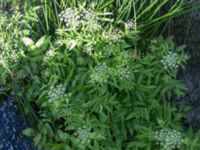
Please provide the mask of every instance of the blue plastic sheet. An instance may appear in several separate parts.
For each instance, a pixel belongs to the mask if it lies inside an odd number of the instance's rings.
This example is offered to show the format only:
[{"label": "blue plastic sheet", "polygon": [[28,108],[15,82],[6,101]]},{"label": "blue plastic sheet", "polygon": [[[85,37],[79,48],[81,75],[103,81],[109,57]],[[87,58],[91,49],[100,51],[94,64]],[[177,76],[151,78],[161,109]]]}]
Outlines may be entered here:
[{"label": "blue plastic sheet", "polygon": [[0,150],[34,150],[33,145],[31,139],[28,138],[23,135],[22,132],[27,126],[23,120],[22,117],[17,114],[17,109],[12,98],[7,98],[7,100],[0,103]]}]

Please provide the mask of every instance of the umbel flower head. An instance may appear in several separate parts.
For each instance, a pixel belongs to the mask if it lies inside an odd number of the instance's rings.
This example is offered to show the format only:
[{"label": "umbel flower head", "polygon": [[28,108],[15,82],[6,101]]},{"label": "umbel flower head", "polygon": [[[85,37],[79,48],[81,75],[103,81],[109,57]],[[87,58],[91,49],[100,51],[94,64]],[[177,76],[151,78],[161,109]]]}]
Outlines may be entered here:
[{"label": "umbel flower head", "polygon": [[125,23],[125,28],[128,30],[132,30],[136,28],[136,24],[135,20],[131,19],[126,22]]},{"label": "umbel flower head", "polygon": [[115,73],[118,78],[119,76],[119,80],[120,78],[121,80],[129,78],[131,73],[130,71],[130,67],[125,65],[120,65],[118,66],[117,67]]},{"label": "umbel flower head", "polygon": [[102,27],[98,20],[98,18],[93,11],[89,10],[82,10],[84,11],[80,12],[81,20],[82,25],[86,27],[88,31],[89,30],[91,32],[99,31],[101,28]]},{"label": "umbel flower head", "polygon": [[104,62],[103,64],[97,65],[92,72],[90,76],[91,82],[91,83],[96,84],[101,84],[107,82],[108,76],[109,78],[108,71],[108,67]]},{"label": "umbel flower head", "polygon": [[175,130],[168,131],[160,130],[161,131],[157,131],[155,134],[155,138],[157,139],[157,144],[163,147],[164,149],[165,150],[173,150],[179,148],[180,148],[180,147],[183,142],[181,135],[181,133]]},{"label": "umbel flower head", "polygon": [[109,39],[113,42],[115,43],[119,42],[121,37],[120,30],[118,29],[114,29],[109,35]]},{"label": "umbel flower head", "polygon": [[11,40],[13,41],[5,40],[5,37],[1,36],[3,37],[0,37],[0,53],[1,61],[3,61],[7,63],[10,62],[17,62],[20,56],[20,51],[18,49],[18,45],[17,40]]},{"label": "umbel flower head", "polygon": [[171,69],[169,70],[177,69],[179,66],[181,62],[179,61],[179,57],[177,53],[172,52],[168,52],[168,54],[164,56],[162,60],[161,61],[161,62],[164,66],[165,69]]},{"label": "umbel flower head", "polygon": [[55,86],[57,87],[51,86],[48,92],[48,99],[49,97],[48,101],[51,103],[55,102],[57,100],[64,98],[68,96],[65,92],[65,88],[64,85],[60,84],[59,85]]},{"label": "umbel flower head", "polygon": [[1,63],[2,62],[7,62],[5,63],[12,62],[17,62],[20,56],[20,53],[16,51],[12,50],[4,50],[6,51],[2,51],[0,54]]},{"label": "umbel flower head", "polygon": [[84,47],[84,52],[89,55],[91,56],[93,51],[93,46],[92,42],[88,42]]},{"label": "umbel flower head", "polygon": [[81,127],[83,128],[78,128],[77,132],[75,134],[77,138],[77,142],[81,145],[79,146],[83,146],[89,144],[91,140],[91,129],[85,126]]},{"label": "umbel flower head", "polygon": [[93,31],[98,31],[101,27],[97,19],[97,17],[93,11],[89,10],[74,10],[71,8],[67,8],[66,10],[61,12],[59,15],[59,17],[60,21],[64,23],[65,27],[69,28],[73,28],[76,29],[78,27],[82,26],[87,27],[88,30]]},{"label": "umbel flower head", "polygon": [[43,77],[48,79],[50,75],[51,72],[49,68],[47,68],[42,71],[42,75]]},{"label": "umbel flower head", "polygon": [[44,59],[47,60],[51,59],[56,55],[55,50],[51,49],[47,51],[45,55]]},{"label": "umbel flower head", "polygon": [[59,15],[59,17],[60,21],[64,23],[66,27],[71,28],[71,27],[75,28],[79,25],[80,21],[80,17],[78,13],[78,11],[76,11],[71,8],[67,8],[66,10],[61,12]]}]

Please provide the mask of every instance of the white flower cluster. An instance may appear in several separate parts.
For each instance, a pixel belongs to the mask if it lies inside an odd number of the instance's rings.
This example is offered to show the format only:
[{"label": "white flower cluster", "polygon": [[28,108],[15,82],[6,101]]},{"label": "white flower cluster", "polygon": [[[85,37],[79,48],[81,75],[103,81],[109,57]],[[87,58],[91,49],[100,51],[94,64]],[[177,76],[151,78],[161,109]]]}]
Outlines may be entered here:
[{"label": "white flower cluster", "polygon": [[157,131],[155,134],[155,138],[157,139],[157,144],[162,146],[164,149],[165,150],[173,150],[179,148],[180,148],[180,147],[183,142],[181,135],[181,133],[175,130],[168,131],[160,130],[161,131]]},{"label": "white flower cluster", "polygon": [[98,20],[96,15],[90,10],[83,10],[85,11],[81,12],[81,17],[82,15],[81,22],[82,24],[87,27],[88,30],[92,32],[93,30],[94,32],[100,30],[102,26],[101,25]]},{"label": "white flower cluster", "polygon": [[2,60],[0,61],[3,61],[7,63],[10,62],[17,62],[17,59],[18,61],[20,55],[18,49],[18,45],[16,41],[17,40],[15,40],[11,42],[6,41],[3,36],[2,38],[1,36],[0,41],[0,56]]},{"label": "white flower cluster", "polygon": [[76,11],[70,8],[68,8],[64,11],[62,11],[59,15],[60,21],[64,23],[67,28],[74,28],[74,29],[82,25],[83,26],[85,26],[88,30],[92,31],[96,31],[100,29],[101,27],[100,23],[98,21],[96,16],[94,12],[90,10]]},{"label": "white flower cluster", "polygon": [[128,63],[132,58],[131,53],[128,51],[122,51],[121,50],[119,59],[122,59],[120,60],[122,64],[127,65]]},{"label": "white flower cluster", "polygon": [[1,61],[6,63],[11,62],[17,62],[19,58],[20,54],[19,56],[19,53],[14,50],[13,51],[9,50],[8,51],[4,50],[4,52],[3,50],[1,54],[0,52],[0,57],[2,60]]},{"label": "white flower cluster", "polygon": [[132,30],[136,28],[136,24],[135,20],[131,19],[132,20],[128,20],[125,24],[125,28],[128,30]]},{"label": "white flower cluster", "polygon": [[56,55],[55,50],[51,49],[47,51],[45,55],[44,59],[47,60],[51,59]]},{"label": "white flower cluster", "polygon": [[116,69],[115,73],[118,78],[119,76],[119,79],[123,80],[121,79],[126,79],[130,77],[131,71],[130,73],[130,68],[128,66],[120,65],[116,68]]},{"label": "white flower cluster", "polygon": [[51,69],[47,68],[46,69],[42,71],[42,76],[46,78],[48,78],[50,75],[50,70]]},{"label": "white flower cluster", "polygon": [[70,50],[76,47],[79,43],[79,41],[75,39],[67,38],[63,39],[61,38],[57,38],[55,42],[56,46],[61,46],[66,45],[69,50]]},{"label": "white flower cluster", "polygon": [[92,56],[93,46],[92,42],[88,42],[84,47],[84,52],[89,55],[91,56],[91,54]]},{"label": "white flower cluster", "polygon": [[93,53],[94,56],[99,59],[106,58],[108,58],[115,54],[116,49],[115,45],[114,45],[110,43],[106,43],[106,45],[104,45],[102,49],[98,49],[95,51]]},{"label": "white flower cluster", "polygon": [[97,65],[92,72],[90,76],[91,82],[92,83],[97,84],[106,83],[108,78],[109,78],[108,71],[108,66],[104,63],[100,65]]},{"label": "white flower cluster", "polygon": [[102,38],[104,38],[104,40],[110,41],[110,44],[119,42],[121,37],[120,31],[117,29],[112,30],[114,31],[107,32],[103,32],[102,34]]},{"label": "white flower cluster", "polygon": [[80,17],[78,11],[76,11],[71,8],[67,8],[66,10],[61,12],[59,15],[59,17],[60,21],[64,23],[67,28],[71,28],[71,27],[75,28],[79,25]]},{"label": "white flower cluster", "polygon": [[51,103],[55,102],[55,101],[60,99],[65,98],[68,96],[65,92],[65,88],[64,85],[60,84],[55,87],[51,86],[48,92],[48,99],[49,97],[48,101]]},{"label": "white flower cluster", "polygon": [[11,50],[8,57],[10,58],[7,58],[14,62],[17,62],[19,58],[19,56],[17,52],[13,51],[11,53]]},{"label": "white flower cluster", "polygon": [[91,141],[91,129],[85,126],[83,127],[78,129],[75,135],[77,136],[77,142],[81,144],[82,145],[86,145],[90,143]]},{"label": "white flower cluster", "polygon": [[171,52],[167,52],[169,53],[165,56],[163,58],[161,61],[161,62],[164,66],[165,69],[169,69],[174,70],[172,69],[177,69],[181,62],[177,59],[179,58],[177,53]]},{"label": "white flower cluster", "polygon": [[83,10],[81,13],[81,19],[87,21],[93,18],[94,16],[92,11],[90,10]]},{"label": "white flower cluster", "polygon": [[102,27],[100,23],[96,20],[92,20],[91,18],[91,20],[87,22],[87,26],[88,28],[87,29],[92,32],[99,31]]},{"label": "white flower cluster", "polygon": [[119,41],[121,37],[120,31],[118,29],[114,29],[116,30],[113,30],[109,36],[110,39],[115,43],[115,42],[119,42]]},{"label": "white flower cluster", "polygon": [[123,59],[130,59],[131,58],[129,53],[127,52],[129,51],[121,51],[121,55]]},{"label": "white flower cluster", "polygon": [[105,57],[109,57],[113,55],[111,54],[114,54],[115,50],[115,47],[110,43],[108,43],[103,49],[103,53],[101,54]]}]

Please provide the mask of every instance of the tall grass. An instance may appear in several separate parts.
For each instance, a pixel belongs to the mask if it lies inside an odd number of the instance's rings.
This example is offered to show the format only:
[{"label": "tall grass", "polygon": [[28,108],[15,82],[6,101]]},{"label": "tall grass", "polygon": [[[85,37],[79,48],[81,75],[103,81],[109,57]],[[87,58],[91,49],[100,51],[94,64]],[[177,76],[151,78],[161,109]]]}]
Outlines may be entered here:
[{"label": "tall grass", "polygon": [[[148,31],[148,34],[155,33],[159,28],[162,23],[172,18],[185,13],[193,10],[194,9],[199,7],[199,4],[195,4],[189,3],[189,0],[177,0],[173,2],[170,0],[97,0],[96,5],[96,7],[95,7],[97,11],[103,11],[112,12],[114,17],[116,20],[114,21],[118,21],[127,20],[133,18],[138,21],[137,22],[139,27],[139,30],[145,33]],[[79,3],[83,3],[83,2],[88,5],[92,3],[94,1],[92,0],[87,0],[83,1],[79,0],[42,0],[38,2],[38,3],[42,4],[43,8],[43,14],[45,18],[46,29],[48,33],[52,27],[50,27],[51,22],[52,23],[58,21],[56,17],[58,12],[63,9],[67,7],[76,7]],[[33,1],[32,4],[33,5],[37,4],[36,1]],[[57,25],[53,24],[53,28]]]},{"label": "tall grass", "polygon": [[[178,0],[174,1],[168,0],[96,0],[96,4],[95,9],[98,11],[103,11],[112,12],[116,22],[125,21],[132,18],[136,20],[138,25],[138,30],[145,34],[147,36],[156,34],[162,24],[172,18],[193,10],[199,8],[200,5],[191,3],[191,1],[187,0]],[[77,7],[78,4],[81,3],[88,5],[94,2],[94,0],[12,0],[14,1],[6,0],[1,0],[0,2],[4,7],[8,3],[11,5],[17,6],[21,5],[25,8],[32,7],[39,5],[43,6],[42,7],[41,18],[41,25],[43,25],[43,32],[49,34],[54,33],[52,32],[58,25],[58,20],[57,16],[59,12],[67,7]]]}]

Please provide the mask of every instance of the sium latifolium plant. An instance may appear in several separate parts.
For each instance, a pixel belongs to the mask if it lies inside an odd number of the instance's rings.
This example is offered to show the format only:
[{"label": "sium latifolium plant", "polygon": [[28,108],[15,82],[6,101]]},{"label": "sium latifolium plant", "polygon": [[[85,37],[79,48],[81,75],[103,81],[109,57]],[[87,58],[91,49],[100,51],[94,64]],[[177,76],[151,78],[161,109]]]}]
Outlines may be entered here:
[{"label": "sium latifolium plant", "polygon": [[[185,132],[181,122],[184,117],[183,113],[170,101],[173,95],[180,95],[184,93],[184,88],[180,82],[175,78],[178,70],[186,61],[189,58],[183,53],[184,47],[176,47],[171,37],[165,39],[161,38],[149,39],[150,42],[146,43],[140,47],[139,41],[140,35],[137,27],[137,21],[131,20],[120,22],[114,22],[113,13],[102,12],[95,9],[82,7],[66,7],[59,10],[56,16],[58,20],[53,28],[52,37],[39,35],[44,32],[35,32],[40,27],[43,29],[48,29],[47,24],[41,25],[39,14],[41,9],[49,15],[46,10],[51,10],[51,7],[41,7],[36,10],[31,11],[16,22],[23,20],[17,28],[17,32],[12,28],[13,22],[9,28],[4,24],[1,34],[7,33],[8,34],[2,43],[1,47],[8,45],[8,47],[12,46],[15,38],[19,44],[19,48],[12,47],[7,49],[2,48],[1,53],[1,65],[0,70],[2,71],[0,84],[6,87],[7,91],[12,90],[13,94],[20,103],[24,114],[29,114],[32,105],[35,109],[36,114],[39,119],[36,126],[25,130],[24,134],[33,137],[34,143],[38,149],[46,149],[77,150],[81,149],[104,150],[140,150],[165,149],[169,150],[178,149],[199,149],[198,134],[194,134]],[[12,54],[15,49],[16,59],[10,61],[10,57],[2,57],[8,53]],[[17,34],[28,28],[29,34],[21,34],[16,37],[11,36],[13,32]],[[48,22],[50,18],[47,15],[44,20]],[[102,1],[102,4],[111,5]],[[34,118],[29,117],[30,121]]]},{"label": "sium latifolium plant", "polygon": [[[147,45],[145,50],[128,44],[131,40],[136,43],[138,39],[138,32],[133,29],[136,27],[135,22],[129,21],[124,23],[120,28],[112,25],[112,19],[105,17],[111,13],[100,13],[82,8],[68,8],[59,13],[60,27],[56,31],[54,39],[51,40],[50,45],[42,55],[42,60],[38,64],[41,72],[38,96],[34,101],[39,109],[39,115],[41,119],[37,129],[28,129],[23,132],[29,136],[34,135],[34,143],[40,149],[94,149],[99,150],[108,149],[125,149],[129,150],[136,149],[163,149],[171,150],[179,147],[183,149],[189,147],[187,135],[180,124],[183,114],[178,112],[177,108],[166,101],[171,99],[173,94],[179,95],[183,94],[184,89],[180,82],[174,79],[178,69],[188,58],[183,52],[184,47],[175,47],[171,38],[165,39],[160,38],[153,40]],[[30,48],[35,46],[31,41],[27,46]],[[28,37],[23,40],[30,40]]]}]

